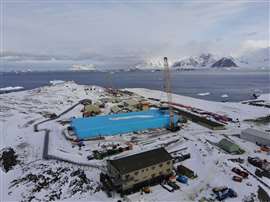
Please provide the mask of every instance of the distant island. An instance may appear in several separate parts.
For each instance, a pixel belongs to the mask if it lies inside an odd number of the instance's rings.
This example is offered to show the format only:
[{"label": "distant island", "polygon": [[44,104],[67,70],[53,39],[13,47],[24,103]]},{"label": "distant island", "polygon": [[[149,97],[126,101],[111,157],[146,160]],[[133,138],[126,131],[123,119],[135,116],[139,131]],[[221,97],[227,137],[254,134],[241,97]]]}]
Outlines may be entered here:
[{"label": "distant island", "polygon": [[96,65],[92,64],[73,64],[70,70],[75,71],[96,71],[97,69],[96,70]]}]

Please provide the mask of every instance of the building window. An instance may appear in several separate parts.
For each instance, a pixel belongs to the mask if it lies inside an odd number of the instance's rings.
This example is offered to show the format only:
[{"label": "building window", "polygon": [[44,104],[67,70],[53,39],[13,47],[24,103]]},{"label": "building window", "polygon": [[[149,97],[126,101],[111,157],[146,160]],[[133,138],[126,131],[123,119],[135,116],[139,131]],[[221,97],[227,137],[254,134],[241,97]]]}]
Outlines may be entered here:
[{"label": "building window", "polygon": [[134,173],[136,174],[134,175],[138,175],[138,171]]},{"label": "building window", "polygon": [[142,169],[141,172],[144,172],[144,169]]},{"label": "building window", "polygon": [[162,167],[163,166],[162,162],[160,165],[159,163],[159,167]]},{"label": "building window", "polygon": [[155,176],[155,174],[152,174],[151,177],[154,178]]},{"label": "building window", "polygon": [[168,172],[170,172],[170,169],[165,170]]},{"label": "building window", "polygon": [[146,168],[146,171],[148,171],[148,168]]},{"label": "building window", "polygon": [[152,166],[152,170],[156,169],[155,168],[155,166]]},{"label": "building window", "polygon": [[170,161],[167,161],[167,165],[170,165]]}]

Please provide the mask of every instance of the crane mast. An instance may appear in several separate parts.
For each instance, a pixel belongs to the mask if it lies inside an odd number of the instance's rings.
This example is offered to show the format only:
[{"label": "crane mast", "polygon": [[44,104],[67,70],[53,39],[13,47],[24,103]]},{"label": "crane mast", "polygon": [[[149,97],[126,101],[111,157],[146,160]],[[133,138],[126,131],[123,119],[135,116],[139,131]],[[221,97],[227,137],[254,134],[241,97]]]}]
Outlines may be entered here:
[{"label": "crane mast", "polygon": [[167,99],[169,110],[169,116],[170,120],[169,125],[169,129],[174,129],[174,114],[173,109],[171,104],[172,102],[171,85],[170,69],[169,68],[168,61],[167,57],[164,57],[164,81],[165,81],[164,85],[165,91],[167,95]]}]

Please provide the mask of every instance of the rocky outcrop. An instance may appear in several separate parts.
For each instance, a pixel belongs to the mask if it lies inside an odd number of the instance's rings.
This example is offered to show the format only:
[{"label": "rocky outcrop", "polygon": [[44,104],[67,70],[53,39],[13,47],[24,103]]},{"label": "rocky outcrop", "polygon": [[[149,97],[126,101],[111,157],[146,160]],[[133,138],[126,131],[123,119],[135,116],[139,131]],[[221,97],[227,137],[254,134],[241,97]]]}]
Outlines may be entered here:
[{"label": "rocky outcrop", "polygon": [[215,67],[219,68],[226,67],[237,67],[236,63],[232,60],[234,59],[224,57],[222,58],[214,63],[214,64],[211,65],[211,67]]}]

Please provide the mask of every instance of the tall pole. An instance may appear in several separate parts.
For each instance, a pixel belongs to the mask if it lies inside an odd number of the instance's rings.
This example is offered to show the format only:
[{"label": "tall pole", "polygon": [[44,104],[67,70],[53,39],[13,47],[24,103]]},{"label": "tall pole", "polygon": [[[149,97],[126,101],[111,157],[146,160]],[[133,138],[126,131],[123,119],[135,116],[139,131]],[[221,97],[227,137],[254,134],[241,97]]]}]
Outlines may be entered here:
[{"label": "tall pole", "polygon": [[173,109],[171,104],[172,102],[171,85],[170,69],[169,68],[168,61],[167,57],[164,57],[164,76],[165,86],[164,84],[166,95],[167,93],[167,98],[169,110],[170,123],[169,124],[170,129],[173,129],[174,127],[174,116]]}]

